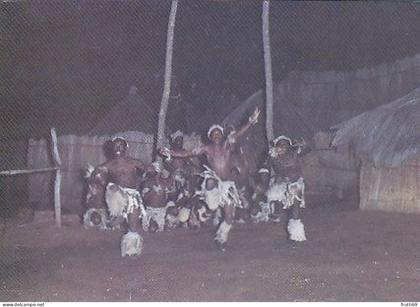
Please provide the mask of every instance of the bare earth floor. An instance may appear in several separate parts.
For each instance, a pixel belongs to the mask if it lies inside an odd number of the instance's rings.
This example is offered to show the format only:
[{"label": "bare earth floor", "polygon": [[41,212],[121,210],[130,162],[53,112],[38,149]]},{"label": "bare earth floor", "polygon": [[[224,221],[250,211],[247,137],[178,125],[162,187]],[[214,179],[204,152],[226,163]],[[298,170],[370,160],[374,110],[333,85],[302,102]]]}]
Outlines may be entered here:
[{"label": "bare earth floor", "polygon": [[226,253],[218,252],[213,243],[214,228],[208,227],[196,231],[181,229],[160,233],[144,233],[145,247],[140,258],[121,258],[119,249],[120,231],[104,232],[93,230],[85,230],[76,222],[66,221],[61,229],[56,228],[53,221],[36,222],[19,226],[9,223],[2,233],[0,256],[0,301],[229,301],[420,301],[420,215],[415,215],[338,209],[338,205],[305,209],[305,224],[308,240],[296,247],[287,242],[283,223],[234,225]]}]

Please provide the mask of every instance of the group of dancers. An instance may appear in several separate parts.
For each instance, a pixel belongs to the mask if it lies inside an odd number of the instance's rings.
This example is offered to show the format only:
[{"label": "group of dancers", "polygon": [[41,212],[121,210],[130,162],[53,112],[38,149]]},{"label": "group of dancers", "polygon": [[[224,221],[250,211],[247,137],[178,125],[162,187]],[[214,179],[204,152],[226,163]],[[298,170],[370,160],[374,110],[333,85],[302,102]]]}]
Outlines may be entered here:
[{"label": "group of dancers", "polygon": [[159,148],[159,154],[163,158],[148,165],[127,155],[128,144],[122,137],[117,137],[112,140],[112,157],[106,162],[94,168],[88,168],[85,175],[87,181],[86,210],[84,217],[84,228],[116,229],[125,226],[125,232],[121,240],[121,256],[133,256],[141,254],[143,246],[143,239],[139,231],[140,226],[145,231],[161,231],[175,227],[195,228],[210,224],[217,228],[214,240],[219,249],[224,252],[229,233],[234,223],[279,221],[287,215],[287,229],[290,241],[299,242],[306,240],[304,226],[301,219],[301,210],[305,207],[304,188],[300,157],[307,149],[305,141],[295,141],[285,136],[278,137],[271,141],[265,163],[254,175],[250,173],[246,157],[240,145],[239,140],[251,126],[257,124],[260,111],[256,108],[245,124],[237,129],[231,126],[225,128],[219,125],[214,125],[209,128],[207,135],[209,142],[189,150],[183,148],[183,134],[178,131],[171,135],[170,148]]}]

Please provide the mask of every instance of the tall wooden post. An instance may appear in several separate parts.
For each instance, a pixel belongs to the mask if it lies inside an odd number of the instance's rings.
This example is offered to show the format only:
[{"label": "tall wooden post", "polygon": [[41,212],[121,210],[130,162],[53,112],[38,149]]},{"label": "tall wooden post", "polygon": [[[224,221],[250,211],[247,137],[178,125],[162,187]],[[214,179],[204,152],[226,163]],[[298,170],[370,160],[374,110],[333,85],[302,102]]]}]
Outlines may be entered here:
[{"label": "tall wooden post", "polygon": [[61,187],[61,179],[62,175],[61,170],[61,161],[58,150],[58,142],[56,133],[55,128],[51,128],[52,147],[52,151],[54,162],[56,169],[55,175],[54,190],[54,206],[56,223],[58,227],[61,227],[61,199],[60,195]]},{"label": "tall wooden post", "polygon": [[163,146],[163,142],[165,134],[165,129],[166,117],[168,108],[170,92],[171,85],[172,65],[173,46],[174,32],[177,8],[178,4],[178,0],[172,0],[167,33],[166,56],[165,67],[164,86],[160,109],[158,121],[157,142],[156,146],[159,148]]},{"label": "tall wooden post", "polygon": [[262,21],[263,37],[264,59],[265,69],[266,93],[266,130],[267,140],[270,141],[274,138],[273,115],[273,85],[272,74],[271,51],[270,43],[269,20],[269,7],[270,3],[269,0],[264,0],[263,3]]}]

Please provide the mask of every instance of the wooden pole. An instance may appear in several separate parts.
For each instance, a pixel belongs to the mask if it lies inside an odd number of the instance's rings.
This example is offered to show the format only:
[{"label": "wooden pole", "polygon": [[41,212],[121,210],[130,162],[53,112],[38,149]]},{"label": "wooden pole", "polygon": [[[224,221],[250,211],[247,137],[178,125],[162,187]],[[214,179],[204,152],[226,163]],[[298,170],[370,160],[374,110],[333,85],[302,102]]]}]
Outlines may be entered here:
[{"label": "wooden pole", "polygon": [[0,176],[8,176],[13,175],[28,174],[44,172],[56,171],[59,168],[57,167],[51,167],[49,168],[32,169],[24,170],[10,170],[0,171]]},{"label": "wooden pole", "polygon": [[159,148],[163,146],[163,142],[164,138],[166,117],[168,108],[170,92],[171,83],[172,67],[173,43],[174,35],[174,31],[178,1],[179,0],[172,0],[167,33],[166,56],[165,66],[164,87],[161,103],[158,121],[157,142],[156,146]]},{"label": "wooden pole", "polygon": [[56,132],[54,128],[51,128],[52,147],[52,151],[55,167],[41,168],[37,169],[17,170],[8,170],[0,171],[0,176],[9,176],[25,174],[31,174],[35,173],[55,171],[54,197],[54,201],[55,215],[56,223],[58,227],[61,227],[61,201],[60,197],[61,183],[62,172],[61,174],[61,160],[59,154],[58,148],[58,144]]},{"label": "wooden pole", "polygon": [[269,0],[264,0],[263,3],[262,21],[263,37],[264,58],[265,68],[266,94],[266,130],[267,138],[268,142],[274,139],[273,114],[273,85],[272,74],[271,51],[270,43],[269,22]]},{"label": "wooden pole", "polygon": [[54,186],[54,203],[55,215],[56,223],[58,227],[61,227],[61,199],[60,195],[61,185],[61,179],[62,175],[60,167],[61,165],[61,161],[58,150],[58,147],[57,142],[58,144],[55,128],[51,128],[51,132],[52,144],[53,148],[52,149],[54,161],[55,167],[56,165],[56,170]]}]

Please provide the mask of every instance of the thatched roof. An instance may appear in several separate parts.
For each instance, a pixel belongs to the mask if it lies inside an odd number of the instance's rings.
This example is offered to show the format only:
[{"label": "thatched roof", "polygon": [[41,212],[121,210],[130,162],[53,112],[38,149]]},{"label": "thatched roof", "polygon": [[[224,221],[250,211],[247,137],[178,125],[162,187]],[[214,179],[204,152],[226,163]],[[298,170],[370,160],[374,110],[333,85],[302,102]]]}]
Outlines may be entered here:
[{"label": "thatched roof", "polygon": [[332,127],[336,131],[332,143],[335,146],[350,144],[355,151],[356,155],[365,157],[374,165],[378,167],[394,167],[399,166],[408,159],[420,153],[420,87],[405,96],[390,103],[386,104],[367,112],[365,112],[347,121]]},{"label": "thatched roof", "polygon": [[[103,119],[99,121],[89,133],[89,135],[96,135],[100,136],[105,135],[112,135],[120,132],[133,131],[143,132],[143,133],[155,135],[157,130],[158,110],[153,104],[156,101],[149,101],[143,98],[138,92],[136,87],[132,86],[128,96],[124,98],[121,102],[117,103]],[[184,119],[173,118],[179,113],[172,102],[170,104],[168,114],[166,124],[166,132],[171,133],[179,129],[185,131]]]},{"label": "thatched roof", "polygon": [[90,131],[89,135],[111,135],[119,132],[130,131],[140,131],[146,133],[153,134],[156,129],[157,113],[149,103],[138,94],[136,88],[132,87],[128,96],[120,102],[116,104],[104,118],[96,124],[96,126]]}]

